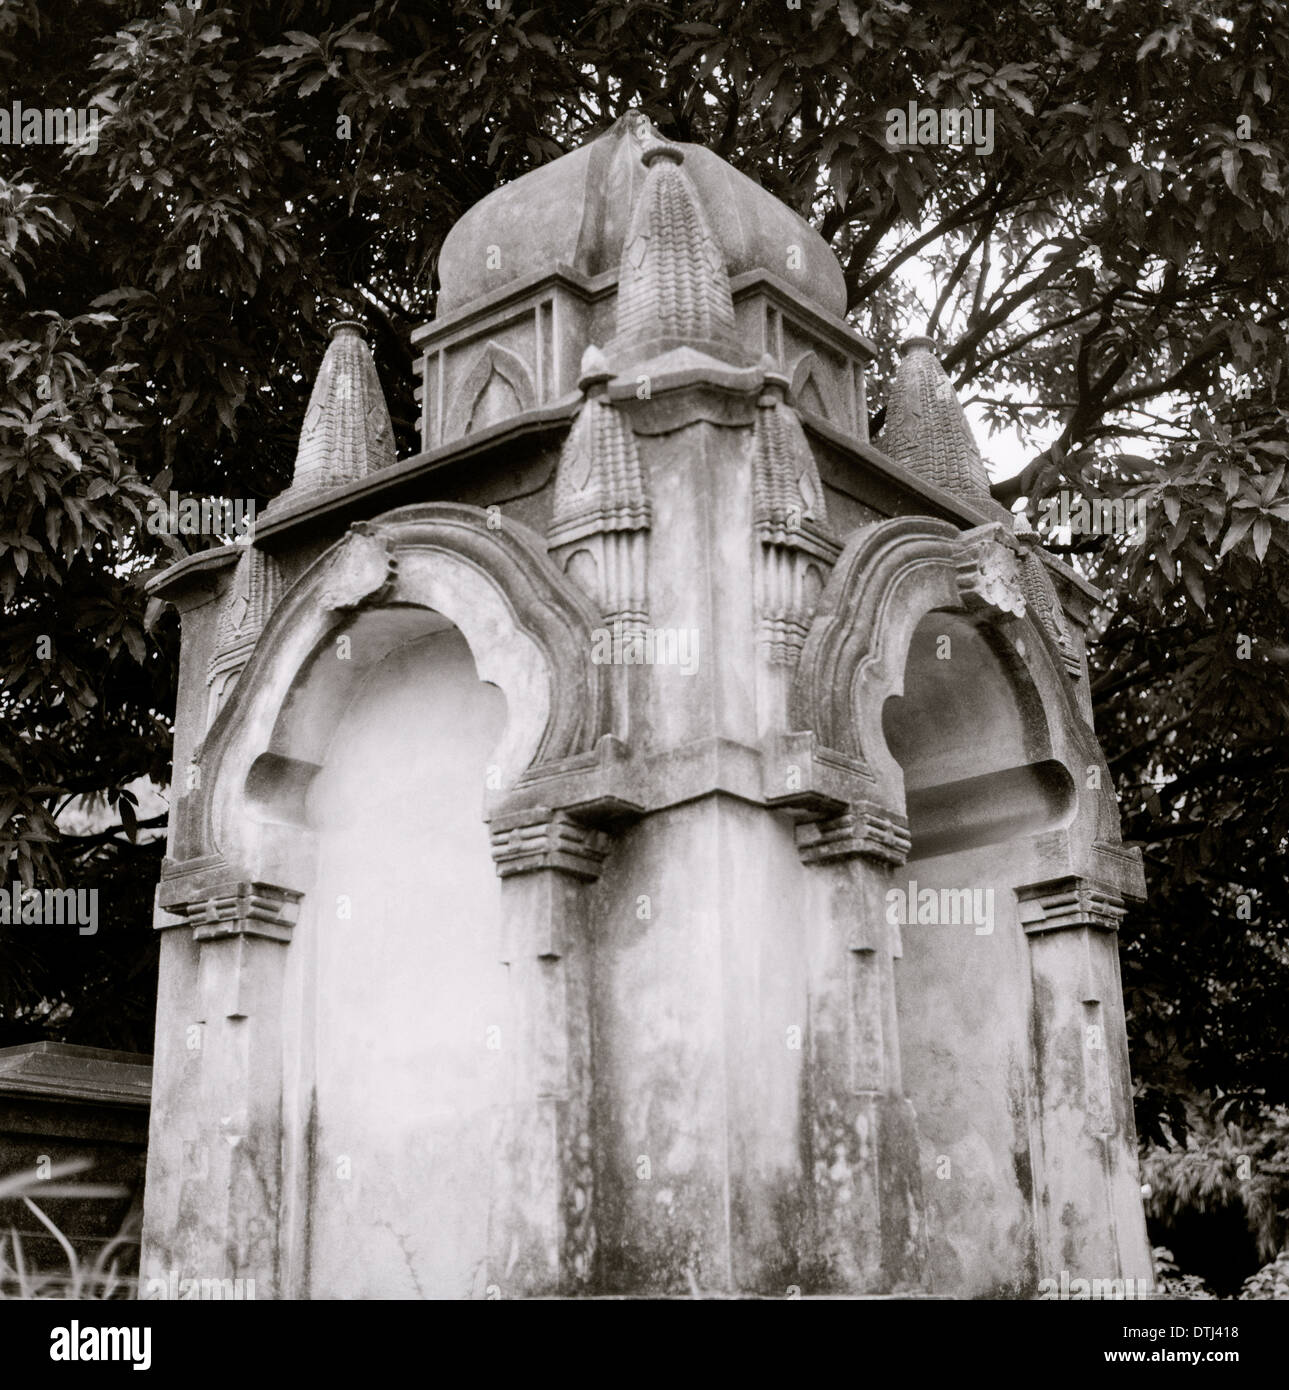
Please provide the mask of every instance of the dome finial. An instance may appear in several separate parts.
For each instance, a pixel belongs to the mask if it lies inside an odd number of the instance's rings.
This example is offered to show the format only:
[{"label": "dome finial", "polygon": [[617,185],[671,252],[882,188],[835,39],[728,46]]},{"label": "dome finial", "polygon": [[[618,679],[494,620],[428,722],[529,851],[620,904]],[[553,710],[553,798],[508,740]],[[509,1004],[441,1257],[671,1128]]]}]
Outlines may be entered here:
[{"label": "dome finial", "polygon": [[886,424],[881,441],[884,451],[897,462],[931,482],[966,499],[978,501],[990,499],[989,477],[957,395],[939,360],[935,341],[921,334],[901,343],[901,357],[888,397]]},{"label": "dome finial", "polygon": [[303,425],[291,483],[275,501],[292,500],[358,480],[396,461],[392,424],[361,320],[342,316],[331,323],[329,343],[313,389]]},{"label": "dome finial", "polygon": [[724,257],[709,225],[699,196],[683,165],[683,152],[671,142],[651,137],[640,155],[648,171],[633,211],[621,253],[617,308],[617,332],[611,347],[651,355],[682,346],[711,351],[736,345],[733,304]]}]

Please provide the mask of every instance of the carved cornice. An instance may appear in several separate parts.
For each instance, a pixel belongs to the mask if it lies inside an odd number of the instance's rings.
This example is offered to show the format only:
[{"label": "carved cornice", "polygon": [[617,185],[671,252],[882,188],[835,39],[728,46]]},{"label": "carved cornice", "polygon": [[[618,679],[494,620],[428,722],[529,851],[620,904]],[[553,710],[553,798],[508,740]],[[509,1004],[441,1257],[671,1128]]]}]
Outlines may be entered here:
[{"label": "carved cornice", "polygon": [[501,878],[544,870],[555,870],[583,880],[593,880],[599,877],[610,843],[609,836],[602,831],[576,821],[565,811],[542,806],[496,816],[490,824],[492,855]]},{"label": "carved cornice", "polygon": [[1016,888],[1020,920],[1027,934],[1086,928],[1115,932],[1125,913],[1123,899],[1117,894],[1087,879],[1076,875]]},{"label": "carved cornice", "polygon": [[259,937],[283,943],[290,941],[303,893],[263,882],[232,881],[213,886],[199,897],[171,899],[164,904],[166,911],[183,919],[183,924],[192,927],[195,941],[206,941],[239,936]]},{"label": "carved cornice", "polygon": [[853,804],[840,814],[800,823],[796,829],[796,843],[802,862],[808,864],[831,863],[854,858],[866,858],[885,864],[898,866],[906,862],[911,846],[907,820],[903,817],[870,801]]}]

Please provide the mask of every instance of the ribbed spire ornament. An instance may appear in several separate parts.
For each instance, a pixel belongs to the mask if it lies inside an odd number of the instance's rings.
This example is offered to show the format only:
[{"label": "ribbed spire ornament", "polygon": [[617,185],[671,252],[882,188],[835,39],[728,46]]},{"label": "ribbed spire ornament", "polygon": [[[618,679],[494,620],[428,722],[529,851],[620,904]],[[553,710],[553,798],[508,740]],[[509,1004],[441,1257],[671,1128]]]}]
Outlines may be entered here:
[{"label": "ribbed spire ornament", "polygon": [[646,626],[646,534],[650,526],[651,512],[635,436],[629,423],[607,397],[607,385],[612,373],[601,351],[593,345],[584,352],[579,385],[585,397],[561,453],[556,478],[552,519],[547,533],[548,545],[572,575],[597,601],[606,620],[631,632]]},{"label": "ribbed spire ornament", "polygon": [[1027,543],[1027,550],[1020,571],[1021,586],[1028,610],[1035,615],[1048,636],[1056,644],[1068,674],[1076,678],[1082,674],[1082,664],[1052,579],[1038,552],[1038,535],[1021,512],[1012,518],[1016,535]]},{"label": "ribbed spire ornament", "polygon": [[938,358],[934,341],[927,337],[913,337],[901,345],[901,358],[888,399],[886,422],[880,443],[888,456],[934,484],[966,499],[984,499],[990,496],[988,475],[957,395]]},{"label": "ribbed spire ornament", "polygon": [[610,374],[598,349],[591,347],[584,356],[581,384],[587,395],[562,449],[555,488],[551,534],[566,540],[594,530],[634,530],[649,526],[650,514],[635,435],[618,410],[608,403],[603,386]]},{"label": "ribbed spire ornament", "polygon": [[277,600],[279,585],[275,563],[269,556],[247,544],[238,560],[230,586],[224,598],[217,625],[214,649],[207,670],[207,685],[212,687],[210,714],[211,719],[231,688],[228,676],[240,671],[248,661]]},{"label": "ribbed spire ornament", "polygon": [[754,430],[754,470],[755,522],[763,539],[783,540],[786,534],[798,531],[803,521],[810,521],[821,527],[827,524],[826,502],[814,457],[795,410],[783,402],[778,393],[769,391],[760,396]]},{"label": "ribbed spire ornament", "polygon": [[362,324],[352,320],[343,320],[332,325],[330,343],[318,373],[304,421],[291,483],[275,501],[294,500],[362,479],[396,461],[392,425],[372,355],[364,339]]},{"label": "ribbed spire ornament", "polygon": [[683,167],[684,154],[677,146],[660,138],[647,139],[640,158],[649,170],[631,217],[620,261],[615,349],[631,349],[633,357],[647,356],[686,346],[724,355],[736,344],[734,310],[723,255],[706,219],[697,191]]},{"label": "ribbed spire ornament", "polygon": [[784,399],[789,384],[768,356],[761,359],[766,386],[758,400],[752,440],[754,525],[760,542],[755,581],[759,643],[773,666],[792,666],[799,658],[825,579],[841,548],[828,532],[825,495],[813,452],[795,410]]}]

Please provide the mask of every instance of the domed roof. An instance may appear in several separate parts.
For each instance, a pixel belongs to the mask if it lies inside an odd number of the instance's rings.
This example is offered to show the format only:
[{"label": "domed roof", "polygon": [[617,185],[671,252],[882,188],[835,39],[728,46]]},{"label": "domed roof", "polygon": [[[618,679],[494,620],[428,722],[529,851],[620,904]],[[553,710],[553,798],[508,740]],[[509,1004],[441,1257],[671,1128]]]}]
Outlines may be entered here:
[{"label": "domed roof", "polygon": [[[511,282],[563,265],[589,276],[617,270],[635,199],[648,173],[640,155],[658,136],[642,113],[631,111],[596,139],[492,192],[460,218],[445,239],[440,255],[437,317],[454,314]],[[841,268],[827,243],[795,212],[704,146],[676,141],[731,276],[761,267],[798,288],[803,298],[838,318],[845,316],[846,290]]]}]

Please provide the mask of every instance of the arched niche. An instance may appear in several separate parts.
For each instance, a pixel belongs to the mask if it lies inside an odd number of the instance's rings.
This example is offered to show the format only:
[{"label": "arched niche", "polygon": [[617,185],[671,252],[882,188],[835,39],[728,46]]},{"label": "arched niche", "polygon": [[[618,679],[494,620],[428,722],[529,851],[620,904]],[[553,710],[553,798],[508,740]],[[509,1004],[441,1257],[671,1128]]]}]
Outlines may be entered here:
[{"label": "arched niche", "polygon": [[1016,890],[1073,873],[1118,841],[1117,813],[1103,759],[1079,710],[1058,653],[1023,606],[1015,541],[1002,528],[990,525],[963,533],[945,522],[912,516],[874,524],[852,535],[825,588],[794,680],[793,723],[854,761],[880,814],[908,822],[909,858],[898,866],[869,860],[895,949],[894,982],[901,1085],[915,1112],[936,1291],[964,1296],[1021,1296],[1034,1285],[1040,1261],[1037,1204],[1042,1173],[1031,951]]},{"label": "arched niche", "polygon": [[1071,777],[1054,757],[1043,705],[1015,649],[999,632],[960,613],[933,611],[922,616],[911,635],[899,694],[889,697],[883,710],[884,741],[903,771],[911,848],[907,864],[889,874],[888,919],[897,922],[902,953],[895,963],[895,992],[904,1090],[918,1116],[922,1174],[930,1211],[931,1266],[942,1282],[938,1290],[966,1296],[1024,1296],[1035,1273],[1036,1232],[1029,1118],[1033,1102],[1029,1058],[1030,976],[1028,950],[1012,891],[1034,838],[1065,827],[1075,811]]},{"label": "arched niche", "polygon": [[400,509],[354,529],[306,571],[275,608],[236,687],[209,729],[201,757],[201,791],[179,854],[189,862],[217,856],[244,876],[282,883],[290,860],[306,853],[308,829],[299,813],[299,792],[306,790],[336,721],[373,670],[395,650],[448,624],[458,628],[469,648],[480,678],[499,687],[511,713],[495,756],[490,788],[504,791],[528,768],[585,753],[612,724],[609,683],[587,658],[598,613],[548,558],[542,540],[518,522],[492,527],[481,508],[437,502]]},{"label": "arched niche", "polygon": [[495,1191],[507,1179],[499,1146],[514,1088],[517,1001],[505,960],[502,887],[493,863],[482,809],[489,770],[507,730],[507,702],[497,686],[481,681],[462,631],[441,620],[385,648],[323,731],[318,766],[299,805],[317,852],[289,959],[283,996],[300,1029],[287,1046],[301,1083],[287,1090],[287,1125],[299,1158],[290,1173],[296,1211],[309,1213],[296,1232],[308,1297],[482,1297]]},{"label": "arched niche", "polygon": [[[922,701],[928,735],[954,718],[959,728],[980,723],[974,712],[990,700],[996,705],[992,735],[1016,756],[1012,766],[1035,765],[1036,791],[1062,798],[1063,774],[1044,763],[1060,763],[1068,775],[1073,808],[1061,831],[1066,859],[1077,858],[1076,845],[1118,844],[1118,812],[1103,756],[1078,707],[1057,651],[1025,607],[1006,529],[992,524],[963,533],[951,524],[927,517],[900,517],[862,527],[849,540],[821,594],[792,686],[790,712],[794,728],[812,730],[819,743],[856,761],[872,783],[866,797],[896,817],[908,815],[906,783],[917,793],[960,779],[931,769],[939,755],[912,753],[913,731],[902,732],[896,715],[895,738],[904,740],[897,754],[888,741],[888,702],[905,694],[911,653],[933,697]],[[950,653],[956,636],[961,658],[990,649],[993,658],[975,660],[980,692],[955,676],[967,663],[936,655],[937,639],[948,636]],[[919,759],[929,766],[911,771],[904,764]],[[903,723],[912,726],[915,701]],[[915,794],[913,813],[924,810]]]},{"label": "arched niche", "polygon": [[914,629],[907,654],[902,694],[889,697],[883,709],[883,732],[887,748],[901,768],[911,846],[909,861],[940,856],[1065,827],[1076,811],[1071,774],[1052,754],[1052,742],[1042,703],[1015,649],[989,626],[947,610],[927,613]]},{"label": "arched niche", "polygon": [[[516,1071],[539,991],[519,981],[511,939],[527,919],[504,908],[487,813],[523,774],[578,761],[613,727],[609,686],[588,656],[599,615],[550,560],[540,539],[518,523],[492,524],[480,508],[445,503],[404,508],[352,529],[282,597],[205,740],[198,810],[170,880],[171,902],[179,915],[198,915],[209,888],[231,883],[247,907],[236,931],[272,937],[272,952],[250,955],[224,941],[204,944],[200,970],[239,981],[209,1063],[230,1089],[254,1055],[248,1093],[269,1115],[266,1144],[283,1160],[264,1199],[283,1251],[282,1286],[293,1296],[469,1296],[499,1253],[488,1245],[498,1212],[528,1180],[528,1166],[506,1156],[503,1140],[524,1087]],[[294,926],[260,920],[279,898],[299,907]]]}]

